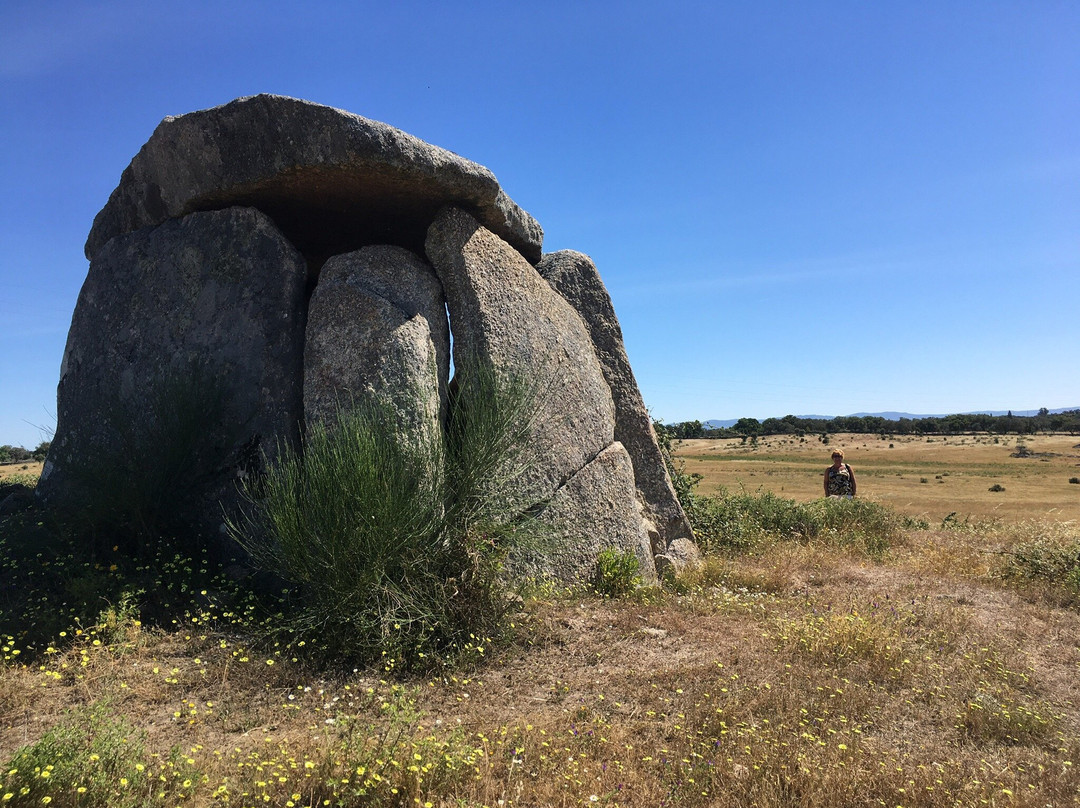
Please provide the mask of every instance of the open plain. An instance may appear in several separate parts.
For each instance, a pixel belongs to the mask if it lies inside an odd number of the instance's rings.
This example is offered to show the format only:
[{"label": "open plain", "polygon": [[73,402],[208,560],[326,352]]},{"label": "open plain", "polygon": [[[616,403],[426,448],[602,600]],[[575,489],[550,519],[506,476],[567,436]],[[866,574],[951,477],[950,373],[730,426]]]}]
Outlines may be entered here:
[{"label": "open plain", "polygon": [[26,462],[12,463],[0,465],[0,484],[10,483],[35,484],[41,473],[43,466],[42,461],[28,461]]},{"label": "open plain", "polygon": [[1080,435],[991,436],[987,435],[881,436],[862,434],[829,435],[829,444],[823,445],[819,436],[771,436],[757,441],[697,439],[677,442],[674,455],[685,464],[685,472],[701,475],[698,491],[709,496],[724,488],[730,492],[769,492],[802,502],[823,496],[823,475],[833,449],[841,448],[856,475],[859,496],[883,503],[903,514],[940,524],[945,517],[982,519],[997,518],[1013,521],[1039,517],[1064,522],[1080,519],[1080,485],[1068,481],[1080,477]]}]

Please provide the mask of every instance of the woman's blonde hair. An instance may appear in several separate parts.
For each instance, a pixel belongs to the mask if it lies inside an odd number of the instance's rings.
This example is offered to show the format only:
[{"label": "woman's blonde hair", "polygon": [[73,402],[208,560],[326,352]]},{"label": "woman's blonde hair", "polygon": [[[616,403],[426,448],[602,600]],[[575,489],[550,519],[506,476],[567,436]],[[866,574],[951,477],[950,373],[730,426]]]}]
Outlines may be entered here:
[{"label": "woman's blonde hair", "polygon": [[845,456],[842,449],[834,449],[832,452],[831,457],[838,457],[843,460]]}]

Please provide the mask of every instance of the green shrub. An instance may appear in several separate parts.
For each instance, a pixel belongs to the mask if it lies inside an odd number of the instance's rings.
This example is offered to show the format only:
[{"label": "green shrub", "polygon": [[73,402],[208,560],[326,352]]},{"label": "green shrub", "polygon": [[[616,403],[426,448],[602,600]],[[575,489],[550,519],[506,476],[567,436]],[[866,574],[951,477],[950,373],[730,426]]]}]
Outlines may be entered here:
[{"label": "green shrub", "polygon": [[928,529],[927,522],[900,516],[886,507],[864,499],[825,498],[806,503],[798,503],[770,492],[748,493],[733,493],[723,490],[713,497],[701,496],[694,491],[702,476],[685,473],[683,465],[672,460],[669,443],[661,439],[661,448],[677,495],[689,519],[699,546],[706,553],[744,553],[758,551],[777,541],[819,542],[852,549],[877,557],[885,553],[891,544],[900,540],[903,529]]},{"label": "green shrub", "polygon": [[536,415],[536,388],[476,364],[458,366],[456,395],[451,403],[446,432],[418,441],[400,439],[393,413],[368,404],[341,413],[334,422],[310,426],[301,452],[283,446],[263,478],[246,486],[247,515],[229,525],[230,533],[249,553],[258,566],[289,582],[291,591],[280,628],[341,658],[364,662],[388,656],[410,666],[430,665],[454,650],[478,646],[503,630],[511,606],[504,571],[509,555],[542,539],[542,531],[514,495],[515,483],[523,470],[521,449]]},{"label": "green shrub", "polygon": [[905,519],[884,506],[864,499],[825,498],[803,503],[780,497],[770,492],[733,494],[724,490],[714,497],[693,496],[687,511],[699,543],[706,552],[741,553],[758,551],[778,541],[815,542],[852,549],[876,557],[886,552],[891,545],[899,540],[904,528],[925,528],[927,524]]},{"label": "green shrub", "polygon": [[1080,539],[1076,538],[1056,541],[1048,538],[1038,538],[1018,545],[1003,556],[1005,562],[1000,575],[1007,580],[1020,580],[1044,583],[1062,589],[1073,597],[1080,597]]},{"label": "green shrub", "polygon": [[29,473],[22,473],[16,472],[3,479],[3,484],[8,485],[22,485],[31,488],[35,488],[39,480],[40,475]]},{"label": "green shrub", "polygon": [[622,551],[612,548],[606,548],[599,553],[593,577],[593,584],[597,593],[605,597],[618,597],[628,594],[638,588],[642,582],[640,574],[640,561],[634,553],[629,551]]},{"label": "green shrub", "polygon": [[42,806],[108,805],[120,808],[134,808],[147,803],[150,789],[168,793],[177,800],[190,798],[200,779],[199,774],[180,762],[181,770],[173,768],[181,777],[175,777],[161,785],[154,782],[145,763],[144,732],[135,729],[125,718],[115,716],[107,703],[97,702],[73,710],[57,725],[45,733],[35,744],[22,748],[4,765],[0,780],[0,797],[6,806]]},{"label": "green shrub", "polygon": [[988,488],[988,491],[993,492],[1003,492],[1006,490],[1005,487],[999,484],[995,484]]},{"label": "green shrub", "polygon": [[234,581],[222,574],[223,560],[214,545],[195,541],[191,523],[206,514],[205,526],[215,523],[216,495],[232,485],[224,472],[236,464],[233,452],[244,425],[238,422],[225,384],[203,362],[193,361],[162,372],[147,382],[145,396],[136,402],[114,397],[97,443],[75,464],[66,465],[65,509],[33,510],[0,516],[0,576],[12,584],[0,587],[0,631],[15,637],[30,652],[58,643],[57,636],[77,623],[93,626],[111,607],[136,612],[144,622],[168,625],[199,602],[205,606],[205,589],[236,602],[247,597]]}]

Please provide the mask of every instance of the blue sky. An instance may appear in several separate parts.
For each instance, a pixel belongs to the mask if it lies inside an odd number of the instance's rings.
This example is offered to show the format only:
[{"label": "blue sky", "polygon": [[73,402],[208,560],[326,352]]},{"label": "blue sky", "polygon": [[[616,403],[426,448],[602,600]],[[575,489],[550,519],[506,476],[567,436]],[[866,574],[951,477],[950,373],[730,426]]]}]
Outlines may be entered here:
[{"label": "blue sky", "polygon": [[545,229],[545,250],[573,248],[592,255],[613,298],[639,385],[654,416],[666,421],[897,410],[920,413],[1080,406],[1080,8],[1076,2],[682,2],[419,2],[201,2],[4,0],[0,13],[0,442],[35,446],[54,424],[55,390],[67,330],[87,265],[81,249],[94,216],[159,120],[263,91],[296,96],[381,120],[487,166]]}]

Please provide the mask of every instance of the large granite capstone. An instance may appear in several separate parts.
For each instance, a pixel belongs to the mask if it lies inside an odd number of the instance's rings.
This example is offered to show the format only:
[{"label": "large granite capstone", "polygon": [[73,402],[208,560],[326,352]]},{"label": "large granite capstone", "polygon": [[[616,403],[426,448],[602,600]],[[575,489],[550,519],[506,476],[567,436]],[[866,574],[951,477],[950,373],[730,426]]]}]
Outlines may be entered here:
[{"label": "large granite capstone", "polygon": [[317,265],[329,256],[372,244],[396,244],[421,252],[428,225],[442,205],[453,204],[469,210],[530,260],[539,260],[542,238],[541,226],[503,192],[494,175],[486,168],[382,123],[329,107],[287,97],[264,94],[238,99],[219,107],[164,119],[121,176],[120,183],[96,218],[84,248],[90,260],[110,238],[195,211],[245,204],[265,211],[294,244]]}]

